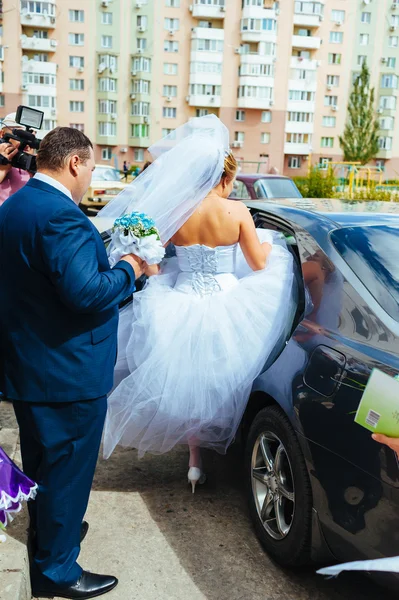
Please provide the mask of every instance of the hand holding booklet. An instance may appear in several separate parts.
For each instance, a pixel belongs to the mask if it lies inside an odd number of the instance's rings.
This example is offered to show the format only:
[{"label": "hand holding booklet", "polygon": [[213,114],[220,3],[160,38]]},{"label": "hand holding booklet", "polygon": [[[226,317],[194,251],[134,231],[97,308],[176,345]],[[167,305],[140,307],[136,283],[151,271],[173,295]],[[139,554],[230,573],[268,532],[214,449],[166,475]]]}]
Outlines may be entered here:
[{"label": "hand holding booklet", "polygon": [[392,437],[399,437],[399,381],[377,369],[374,369],[369,379],[358,408],[355,418],[355,422],[374,433],[380,433]]}]

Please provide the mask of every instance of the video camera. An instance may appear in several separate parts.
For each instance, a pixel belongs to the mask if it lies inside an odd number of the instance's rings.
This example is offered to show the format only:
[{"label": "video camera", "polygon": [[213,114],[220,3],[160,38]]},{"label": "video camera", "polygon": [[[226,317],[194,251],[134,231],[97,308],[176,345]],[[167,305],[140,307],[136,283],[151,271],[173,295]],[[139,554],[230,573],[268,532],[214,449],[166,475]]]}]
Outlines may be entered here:
[{"label": "video camera", "polygon": [[33,129],[40,130],[42,126],[44,116],[44,112],[21,105],[17,108],[15,121],[26,129],[25,130],[17,129],[13,129],[11,134],[6,134],[0,139],[0,143],[10,143],[11,139],[19,142],[18,153],[9,161],[4,156],[0,155],[0,165],[11,164],[13,167],[21,169],[33,174],[37,172],[36,161],[36,156],[25,152],[26,145],[33,149],[38,150],[40,146],[40,142],[33,133]]}]

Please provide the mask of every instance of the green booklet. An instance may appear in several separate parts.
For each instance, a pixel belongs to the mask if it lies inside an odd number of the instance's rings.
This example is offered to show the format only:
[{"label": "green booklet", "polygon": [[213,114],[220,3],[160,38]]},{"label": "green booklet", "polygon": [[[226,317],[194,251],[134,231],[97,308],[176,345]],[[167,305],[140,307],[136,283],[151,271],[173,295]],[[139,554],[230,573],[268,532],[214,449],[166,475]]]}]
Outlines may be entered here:
[{"label": "green booklet", "polygon": [[399,437],[399,380],[388,375],[375,368],[372,372],[362,397],[355,418],[355,422],[374,433],[381,433],[391,437]]}]

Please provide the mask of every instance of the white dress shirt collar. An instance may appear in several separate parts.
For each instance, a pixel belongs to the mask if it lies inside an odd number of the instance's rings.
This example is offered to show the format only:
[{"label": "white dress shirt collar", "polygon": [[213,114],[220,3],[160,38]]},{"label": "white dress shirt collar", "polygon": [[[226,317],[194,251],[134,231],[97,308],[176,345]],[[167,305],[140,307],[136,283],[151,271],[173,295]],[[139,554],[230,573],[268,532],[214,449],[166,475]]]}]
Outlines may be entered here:
[{"label": "white dress shirt collar", "polygon": [[51,177],[42,173],[37,173],[34,175],[34,179],[36,179],[45,183],[55,188],[67,196],[72,200],[73,200],[71,193],[65,186],[58,181]]}]

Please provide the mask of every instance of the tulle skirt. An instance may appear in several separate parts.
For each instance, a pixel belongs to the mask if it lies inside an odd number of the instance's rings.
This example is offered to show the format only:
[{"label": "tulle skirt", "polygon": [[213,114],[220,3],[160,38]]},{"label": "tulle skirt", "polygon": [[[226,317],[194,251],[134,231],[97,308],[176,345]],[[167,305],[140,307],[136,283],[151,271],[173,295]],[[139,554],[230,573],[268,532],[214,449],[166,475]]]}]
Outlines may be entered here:
[{"label": "tulle skirt", "polygon": [[250,270],[240,249],[237,256],[235,273],[223,277],[222,290],[206,296],[182,292],[180,287],[175,287],[179,274],[176,258],[169,259],[161,275],[151,278],[143,291],[135,294],[133,303],[121,311],[119,329],[119,350],[115,373],[115,386],[110,396],[104,436],[104,456],[109,457],[116,445],[137,448],[140,456],[147,452],[158,454],[166,452],[178,444],[192,443],[224,453],[234,437],[246,406],[253,382],[263,370],[269,358],[280,350],[290,332],[296,308],[296,297],[293,274],[293,258],[279,236],[266,230],[257,230],[261,241],[274,241],[266,269],[256,272]]},{"label": "tulle skirt", "polygon": [[22,502],[35,498],[37,490],[37,484],[28,478],[7,455],[0,446],[0,527],[6,527],[8,521],[12,520],[14,515],[22,510]]}]

